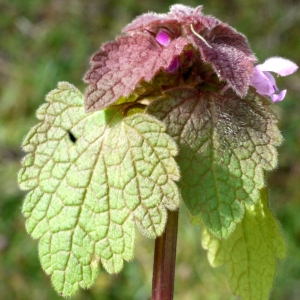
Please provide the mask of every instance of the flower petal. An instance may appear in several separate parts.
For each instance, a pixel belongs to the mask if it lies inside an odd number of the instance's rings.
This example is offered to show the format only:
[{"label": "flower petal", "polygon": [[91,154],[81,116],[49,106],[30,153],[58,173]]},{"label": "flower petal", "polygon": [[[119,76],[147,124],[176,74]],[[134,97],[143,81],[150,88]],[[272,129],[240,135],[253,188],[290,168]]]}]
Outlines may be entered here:
[{"label": "flower petal", "polygon": [[277,102],[282,101],[285,97],[287,90],[283,90],[278,94],[273,94],[271,97],[271,99],[273,103]]},{"label": "flower petal", "polygon": [[165,46],[165,47],[169,45],[171,41],[171,40],[170,36],[165,32],[166,31],[160,30],[156,37],[157,42],[163,46]]},{"label": "flower petal", "polygon": [[279,57],[272,57],[268,59],[264,62],[265,63],[256,66],[259,70],[264,71],[274,72],[282,76],[286,76],[291,74],[295,72],[298,68],[298,66],[293,62],[287,59],[286,59]]},{"label": "flower petal", "polygon": [[[267,72],[263,72],[261,71],[256,67],[250,80],[250,85],[252,85],[256,89],[258,93],[265,96],[269,96],[271,97],[276,90],[274,90],[274,88],[273,84],[275,81],[274,77],[269,73]],[[270,79],[273,78],[273,80]],[[275,86],[277,89],[276,85]]]},{"label": "flower petal", "polygon": [[279,90],[276,84],[276,82],[274,76],[269,72],[265,71],[263,72],[266,77],[267,77],[269,81],[271,86],[272,86],[273,92],[275,92]]},{"label": "flower petal", "polygon": [[174,74],[178,69],[180,65],[181,61],[179,57],[178,56],[174,58],[170,65],[167,69],[167,71],[166,69],[167,73],[172,74]]}]

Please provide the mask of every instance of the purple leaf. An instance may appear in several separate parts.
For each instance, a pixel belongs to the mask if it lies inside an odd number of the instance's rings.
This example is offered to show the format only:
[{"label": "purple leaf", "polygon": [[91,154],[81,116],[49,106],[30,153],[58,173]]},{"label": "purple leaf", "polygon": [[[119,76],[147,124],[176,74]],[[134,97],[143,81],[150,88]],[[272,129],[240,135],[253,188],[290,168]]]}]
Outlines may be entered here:
[{"label": "purple leaf", "polygon": [[225,80],[228,84],[239,96],[244,97],[247,93],[253,71],[253,64],[256,60],[256,59],[249,47],[246,38],[241,34],[237,32],[226,24],[223,23],[219,24],[212,24],[208,22],[212,20],[205,17],[202,21],[206,21],[203,28],[203,24],[199,25],[199,29],[194,31],[200,32],[199,31],[203,32],[202,38],[206,41],[206,43],[191,32],[191,36],[195,44],[199,47],[202,59],[206,62],[210,62],[215,72],[221,80]]},{"label": "purple leaf", "polygon": [[161,70],[167,70],[173,62],[173,58],[180,55],[188,43],[187,39],[183,37],[179,37],[176,41],[171,41],[168,47],[164,47],[157,42],[154,37],[148,34],[137,34],[130,36],[121,36],[114,42],[107,43],[101,47],[101,50],[94,55],[91,60],[92,66],[85,76],[84,81],[90,84],[86,92],[85,107],[87,112],[101,109],[108,106],[113,103],[121,96],[129,96],[141,81],[149,81]]},{"label": "purple leaf", "polygon": [[[135,92],[138,85],[147,82],[151,85],[158,74],[162,71],[179,80],[172,80],[174,88],[191,81],[195,87],[204,81],[201,75],[209,63],[212,72],[218,76],[219,81],[225,81],[217,87],[222,90],[225,84],[227,89],[232,88],[238,96],[244,97],[247,93],[253,71],[253,64],[256,60],[248,45],[246,38],[228,25],[213,17],[202,15],[201,6],[193,8],[182,5],[173,5],[168,14],[160,14],[148,13],[138,17],[123,29],[125,35],[120,37],[114,42],[107,43],[101,47],[100,51],[93,56],[91,62],[92,66],[84,78],[85,82],[90,83],[85,96],[85,107],[87,112],[101,109],[112,104],[122,96],[126,97]],[[187,73],[192,67],[194,72]],[[187,78],[187,74],[191,74],[192,78]],[[191,55],[191,60],[187,59]],[[168,84],[169,88],[173,87]]]},{"label": "purple leaf", "polygon": [[[126,33],[133,31],[137,31],[141,30],[141,31],[147,28],[151,28],[153,26],[160,26],[160,24],[164,24],[165,23],[167,18],[168,18],[167,14],[166,14],[147,13],[140,16],[139,16],[131,22],[131,23],[124,27],[122,31]],[[177,21],[175,22],[179,24]]]},{"label": "purple leaf", "polygon": [[180,26],[188,21],[192,21],[198,14],[199,16],[202,6],[196,7],[198,8],[193,8],[179,4],[171,6],[170,11],[168,14],[147,13],[139,16],[135,19],[123,29],[124,34],[125,33],[136,31],[142,31],[160,27],[172,27],[176,28],[176,26],[180,28]]}]

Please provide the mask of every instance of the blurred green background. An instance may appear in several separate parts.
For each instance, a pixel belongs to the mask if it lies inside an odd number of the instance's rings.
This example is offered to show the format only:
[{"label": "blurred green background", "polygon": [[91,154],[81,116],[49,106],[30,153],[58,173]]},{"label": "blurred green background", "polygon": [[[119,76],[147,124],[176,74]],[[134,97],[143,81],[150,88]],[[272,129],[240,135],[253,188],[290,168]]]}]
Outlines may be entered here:
[{"label": "blurred green background", "polygon": [[[36,124],[35,111],[44,100],[44,95],[57,86],[57,81],[70,81],[83,91],[85,87],[82,81],[83,74],[89,67],[89,58],[104,41],[111,40],[121,32],[121,28],[137,15],[150,11],[167,12],[170,5],[177,3],[170,0],[158,1],[146,0],[0,0],[0,192],[0,300],[15,299],[26,300],[63,299],[53,290],[49,277],[45,275],[40,266],[37,251],[37,241],[32,240],[25,231],[21,208],[24,195],[17,187],[16,177],[23,154],[20,147],[22,139],[32,125]],[[279,125],[286,140],[279,149],[279,167],[267,176],[270,189],[271,207],[280,221],[288,246],[288,254],[286,260],[278,263],[277,273],[271,299],[300,300],[300,123],[300,71],[289,78],[280,78],[278,85],[288,89],[288,94],[285,100],[274,107],[280,119]],[[204,5],[204,13],[213,15],[236,28],[247,36],[253,50],[261,61],[275,55],[286,57],[300,65],[300,0],[203,0],[202,2],[187,0],[182,4],[193,6]],[[224,268],[213,269],[209,267],[205,251],[201,248],[200,229],[189,224],[184,206],[181,208],[177,268],[175,288],[175,299],[194,300],[198,299],[209,300],[238,299],[233,297],[228,284]],[[111,276],[101,270],[100,276],[93,288],[87,291],[81,291],[70,299],[149,299],[151,291],[152,263],[154,241],[145,238],[138,234],[135,259],[126,265],[121,274]]]}]

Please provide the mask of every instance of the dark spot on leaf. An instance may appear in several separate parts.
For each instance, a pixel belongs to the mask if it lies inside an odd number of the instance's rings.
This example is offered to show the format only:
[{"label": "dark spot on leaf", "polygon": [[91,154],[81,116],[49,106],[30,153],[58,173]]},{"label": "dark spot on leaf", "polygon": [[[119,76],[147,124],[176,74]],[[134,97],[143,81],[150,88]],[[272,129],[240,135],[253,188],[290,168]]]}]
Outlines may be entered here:
[{"label": "dark spot on leaf", "polygon": [[73,134],[71,131],[67,131],[68,133],[69,139],[70,139],[72,143],[76,143],[77,139]]}]

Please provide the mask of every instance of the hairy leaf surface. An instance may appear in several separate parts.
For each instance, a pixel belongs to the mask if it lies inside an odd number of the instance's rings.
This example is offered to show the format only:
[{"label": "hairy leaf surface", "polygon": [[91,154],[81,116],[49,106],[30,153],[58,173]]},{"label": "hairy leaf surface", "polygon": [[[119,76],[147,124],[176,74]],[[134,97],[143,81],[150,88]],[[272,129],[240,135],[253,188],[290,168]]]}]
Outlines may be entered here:
[{"label": "hairy leaf surface", "polygon": [[217,93],[191,89],[175,89],[170,91],[149,106],[148,112],[164,122],[167,126],[167,132],[174,138],[180,149],[177,160],[181,170],[182,178],[179,183],[183,198],[190,212],[194,216],[200,214],[207,228],[219,238],[227,238],[235,227],[236,223],[240,222],[244,213],[244,203],[251,204],[256,203],[260,196],[260,189],[264,187],[264,181],[263,170],[271,170],[277,165],[277,153],[274,146],[280,144],[281,136],[276,126],[276,120],[265,99],[250,91],[245,99],[241,99],[232,92],[227,92],[224,96]]},{"label": "hairy leaf surface", "polygon": [[85,77],[85,81],[90,84],[86,92],[85,108],[87,112],[101,109],[115,102],[122,96],[126,97],[130,95],[142,80],[149,81],[160,71],[169,67],[175,57],[179,56],[187,44],[187,39],[182,37],[173,42],[167,47],[162,47],[150,34],[136,34],[132,36],[124,36],[120,37],[114,42],[110,42],[102,46],[100,51],[95,54],[91,60],[92,66]]},{"label": "hairy leaf surface", "polygon": [[41,122],[32,129],[24,140],[23,147],[29,154],[24,158],[19,176],[19,182],[22,189],[31,190],[24,201],[23,212],[27,219],[26,228],[33,237],[40,239],[39,246],[40,259],[44,269],[51,277],[56,290],[65,296],[73,295],[80,285],[84,288],[89,287],[96,279],[100,261],[109,273],[119,272],[123,266],[123,260],[133,259],[135,232],[135,224],[143,234],[151,238],[161,235],[165,226],[168,210],[177,210],[179,203],[179,191],[174,181],[179,179],[178,166],[173,158],[177,153],[176,143],[165,133],[165,127],[161,122],[146,114],[136,114],[123,118],[123,114],[117,108],[86,114],[83,107],[83,95],[75,88],[67,83],[60,83],[58,87],[47,96],[47,103],[41,106],[37,115]]},{"label": "hairy leaf surface", "polygon": [[270,291],[273,285],[276,263],[276,258],[283,259],[286,253],[285,242],[283,238],[278,224],[272,213],[268,207],[268,199],[267,190],[264,188],[261,192],[261,197],[255,205],[246,205],[245,215],[241,223],[237,225],[235,230],[227,240],[220,240],[213,236],[204,226],[202,232],[202,245],[208,252],[208,258],[211,265],[216,267],[226,263],[230,283],[233,290],[236,295],[242,297],[243,300],[265,300],[269,299]]},{"label": "hairy leaf surface", "polygon": [[[85,110],[89,112],[107,107],[115,102],[122,96],[126,97],[132,94],[142,85],[146,83],[151,85],[153,81],[163,73],[170,73],[179,79],[169,83],[177,88],[181,74],[186,80],[189,75],[196,75],[197,83],[203,81],[202,74],[203,68],[210,67],[220,80],[226,82],[239,96],[243,97],[247,94],[256,59],[249,46],[246,37],[228,25],[213,17],[203,15],[201,6],[194,8],[178,4],[171,6],[169,14],[146,13],[138,17],[122,30],[125,35],[118,37],[116,41],[107,43],[101,46],[100,50],[91,58],[91,67],[84,79],[89,85],[85,94]],[[157,41],[157,37],[162,30],[169,37],[170,43],[164,46]],[[162,82],[157,92],[164,89],[166,82]],[[189,74],[191,64],[198,68]],[[186,53],[189,59],[183,59]]]},{"label": "hairy leaf surface", "polygon": [[[226,81],[231,88],[239,95],[243,97],[247,94],[250,81],[253,71],[253,63],[257,60],[249,47],[246,37],[227,24],[211,16],[207,16],[202,13],[202,6],[193,8],[179,4],[176,4],[170,7],[170,12],[166,14],[161,14],[147,13],[137,17],[134,21],[125,27],[122,31],[131,33],[136,32],[148,31],[157,32],[159,28],[166,28],[175,33],[179,32],[188,39],[195,49],[199,51],[199,60],[196,64],[201,64],[204,62],[211,64],[213,69],[220,79]],[[197,37],[191,30],[191,24],[198,35]]]}]

